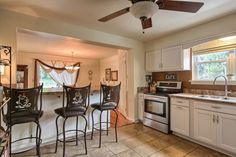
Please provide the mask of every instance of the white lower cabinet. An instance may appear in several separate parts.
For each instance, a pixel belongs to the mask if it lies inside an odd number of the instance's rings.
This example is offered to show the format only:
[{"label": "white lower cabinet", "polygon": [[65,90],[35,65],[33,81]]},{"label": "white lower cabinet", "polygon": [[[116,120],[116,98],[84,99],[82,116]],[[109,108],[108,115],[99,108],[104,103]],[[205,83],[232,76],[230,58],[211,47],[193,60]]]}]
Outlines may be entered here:
[{"label": "white lower cabinet", "polygon": [[170,125],[171,129],[174,133],[178,133],[182,137],[194,140],[203,144],[212,148],[212,147],[217,149],[222,150],[236,157],[236,106],[231,104],[224,103],[224,104],[214,102],[194,100],[187,99],[185,98],[171,97],[170,106],[171,110],[170,119],[171,117]]},{"label": "white lower cabinet", "polygon": [[176,105],[171,105],[171,130],[175,132],[179,133],[186,136],[189,136],[189,107],[187,107]]},{"label": "white lower cabinet", "polygon": [[[225,105],[226,106],[221,108],[223,109],[220,109],[212,111],[200,109],[194,109],[194,139],[201,141],[207,144],[209,144],[220,148],[233,153],[236,153],[236,115],[232,115],[227,113],[223,113],[223,110],[228,107]],[[215,108],[213,102],[212,104],[208,104],[213,108]]]},{"label": "white lower cabinet", "polygon": [[216,122],[215,116],[213,112],[198,109],[194,109],[194,138],[197,140],[207,143],[207,144],[216,145],[216,129],[215,120]]},{"label": "white lower cabinet", "polygon": [[141,121],[143,121],[143,117],[144,107],[144,94],[143,93],[139,93],[138,96],[138,119]]},{"label": "white lower cabinet", "polygon": [[236,116],[234,115],[225,114],[217,113],[217,120],[218,124],[217,125],[217,145],[222,148],[231,152],[235,152],[236,154]]}]

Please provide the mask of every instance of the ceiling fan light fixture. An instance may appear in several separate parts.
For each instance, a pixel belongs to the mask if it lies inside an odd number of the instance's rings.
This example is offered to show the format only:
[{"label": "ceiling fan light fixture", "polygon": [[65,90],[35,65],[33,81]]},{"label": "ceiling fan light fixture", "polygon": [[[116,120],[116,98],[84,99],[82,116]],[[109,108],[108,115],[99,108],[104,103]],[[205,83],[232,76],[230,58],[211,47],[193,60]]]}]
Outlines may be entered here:
[{"label": "ceiling fan light fixture", "polygon": [[130,13],[135,17],[139,19],[144,19],[144,18],[146,19],[151,17],[157,12],[159,8],[157,4],[151,1],[141,1],[139,2],[138,2],[134,4],[130,7]]}]

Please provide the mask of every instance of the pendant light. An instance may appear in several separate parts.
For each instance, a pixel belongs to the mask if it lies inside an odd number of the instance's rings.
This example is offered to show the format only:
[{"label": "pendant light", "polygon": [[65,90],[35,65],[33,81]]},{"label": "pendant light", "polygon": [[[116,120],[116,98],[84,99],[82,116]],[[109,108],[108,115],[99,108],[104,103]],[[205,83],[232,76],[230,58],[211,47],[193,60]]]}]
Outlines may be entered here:
[{"label": "pendant light", "polygon": [[[70,70],[77,70],[81,67],[80,66],[71,64],[72,65],[65,66],[65,69]],[[74,52],[70,52],[72,53],[72,62],[74,57]]]}]

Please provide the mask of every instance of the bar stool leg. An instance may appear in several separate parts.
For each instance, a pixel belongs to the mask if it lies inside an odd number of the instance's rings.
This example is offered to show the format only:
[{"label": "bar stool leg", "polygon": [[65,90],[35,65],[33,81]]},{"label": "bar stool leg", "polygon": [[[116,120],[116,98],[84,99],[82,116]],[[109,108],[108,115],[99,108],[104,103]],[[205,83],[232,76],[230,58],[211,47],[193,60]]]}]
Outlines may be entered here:
[{"label": "bar stool leg", "polygon": [[101,109],[100,117],[99,121],[100,120],[99,124],[100,123],[99,136],[99,148],[101,148],[101,141],[102,127],[102,113],[103,111]]},{"label": "bar stool leg", "polygon": [[65,123],[67,119],[68,118],[64,118],[63,127],[63,157],[65,157],[65,142],[66,144],[65,137],[66,136],[65,133],[66,133],[65,130]]},{"label": "bar stool leg", "polygon": [[93,109],[92,114],[92,128],[91,137],[91,141],[93,138],[94,126],[94,119],[93,114],[95,110],[96,109]]},{"label": "bar stool leg", "polygon": [[58,141],[58,135],[59,137],[58,133],[59,135],[58,130],[58,120],[60,116],[57,116],[56,121],[56,135],[57,133],[56,142],[55,153],[57,153]]},{"label": "bar stool leg", "polygon": [[76,146],[78,146],[78,115],[76,118]]},{"label": "bar stool leg", "polygon": [[116,110],[114,108],[113,112],[114,111],[116,115],[115,126],[115,130],[116,142],[118,142],[117,132],[118,118],[118,114]]},{"label": "bar stool leg", "polygon": [[39,132],[38,143],[38,157],[40,157],[41,156],[40,151],[41,137],[41,127],[38,121]]},{"label": "bar stool leg", "polygon": [[35,134],[36,138],[36,154],[39,155],[38,150],[38,143],[39,131],[38,132],[39,128],[37,122],[35,122],[37,126],[36,131],[36,136]]},{"label": "bar stool leg", "polygon": [[107,110],[107,122],[106,120],[107,124],[106,122],[107,131],[106,129],[107,133],[107,137],[108,135],[108,120],[109,110]]},{"label": "bar stool leg", "polygon": [[87,120],[85,116],[81,116],[84,118],[85,122],[84,136],[84,140],[85,148],[85,153],[87,156],[87,147],[86,138],[87,124]]}]

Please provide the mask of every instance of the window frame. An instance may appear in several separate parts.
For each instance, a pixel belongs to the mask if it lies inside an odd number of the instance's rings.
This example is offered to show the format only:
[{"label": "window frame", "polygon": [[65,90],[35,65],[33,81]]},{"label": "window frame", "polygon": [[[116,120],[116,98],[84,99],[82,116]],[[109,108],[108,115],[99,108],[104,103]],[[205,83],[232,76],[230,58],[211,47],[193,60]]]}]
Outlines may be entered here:
[{"label": "window frame", "polygon": [[[220,52],[230,51],[226,53],[229,55],[230,53],[234,53],[234,57],[236,57],[236,49],[232,51],[234,52],[229,52],[233,50],[227,50],[211,52],[198,53],[194,54],[193,52],[192,57],[192,80],[190,80],[191,84],[195,84],[208,85],[213,85],[213,79],[206,79],[204,80],[198,79],[198,70],[197,66],[200,64],[207,63],[220,63],[225,62],[226,64],[226,74],[227,76],[229,72],[228,72],[230,64],[228,60],[228,58],[224,59],[208,61],[202,61],[196,62],[195,56],[197,55],[204,54],[208,54]],[[231,85],[236,85],[236,78],[235,78],[232,80],[228,79],[228,84]],[[218,85],[224,85],[224,80],[217,80],[216,83]],[[236,74],[235,72],[234,74]]]}]

